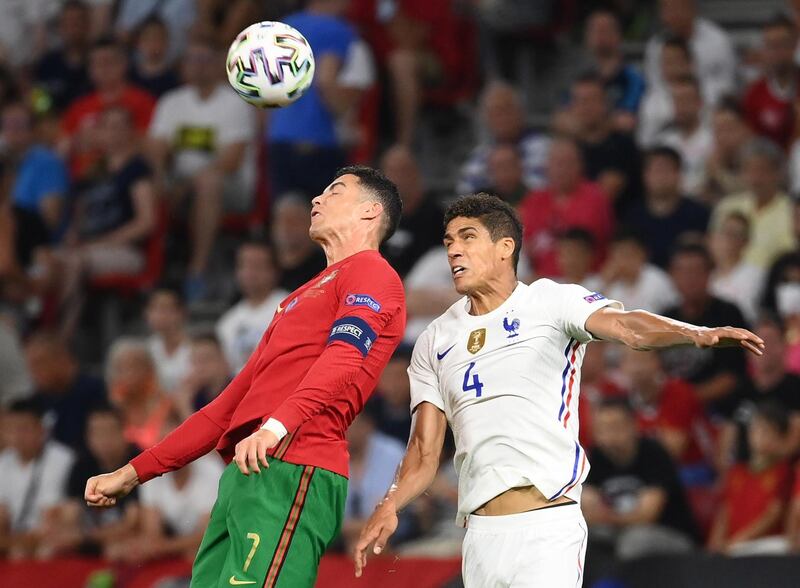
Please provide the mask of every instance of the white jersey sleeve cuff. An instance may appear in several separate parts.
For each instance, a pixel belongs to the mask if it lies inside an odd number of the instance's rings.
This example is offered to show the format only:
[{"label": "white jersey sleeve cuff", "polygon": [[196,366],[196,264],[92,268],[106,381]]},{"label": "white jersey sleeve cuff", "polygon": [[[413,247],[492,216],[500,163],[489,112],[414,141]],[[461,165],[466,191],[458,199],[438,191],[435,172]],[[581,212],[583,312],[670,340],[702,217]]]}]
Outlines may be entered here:
[{"label": "white jersey sleeve cuff", "polygon": [[284,425],[279,421],[273,418],[269,418],[261,427],[261,429],[270,431],[280,440],[287,435],[288,432]]}]

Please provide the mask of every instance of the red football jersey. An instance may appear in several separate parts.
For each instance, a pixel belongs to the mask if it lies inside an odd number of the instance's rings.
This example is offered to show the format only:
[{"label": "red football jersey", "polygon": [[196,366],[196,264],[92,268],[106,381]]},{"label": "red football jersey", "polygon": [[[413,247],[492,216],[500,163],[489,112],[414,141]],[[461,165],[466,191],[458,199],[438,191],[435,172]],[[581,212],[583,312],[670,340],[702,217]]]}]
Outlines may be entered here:
[{"label": "red football jersey", "polygon": [[[785,504],[789,495],[791,480],[790,468],[786,462],[782,461],[769,468],[759,472],[752,472],[747,464],[737,464],[730,469],[725,480],[723,498],[728,511],[728,537],[732,537],[742,530],[758,520],[773,501],[778,500]],[[767,531],[764,536],[781,532],[781,523]]]},{"label": "red football jersey", "polygon": [[227,463],[234,457],[236,444],[254,432],[270,417],[280,421],[289,433],[270,453],[290,463],[320,467],[347,477],[349,459],[345,432],[373,391],[380,375],[404,335],[406,314],[403,285],[398,275],[376,250],[358,253],[330,266],[283,301],[258,346],[241,372],[214,401],[190,417],[166,438],[131,461],[141,482],[180,467],[216,448]]},{"label": "red football jersey", "polygon": [[[794,103],[797,93],[793,92],[792,96],[782,96],[774,91],[769,80],[762,77],[748,88],[743,99],[743,109],[746,120],[750,127],[757,133],[768,138],[786,150],[790,145],[794,129]],[[800,80],[800,75],[796,75],[796,82]]]}]

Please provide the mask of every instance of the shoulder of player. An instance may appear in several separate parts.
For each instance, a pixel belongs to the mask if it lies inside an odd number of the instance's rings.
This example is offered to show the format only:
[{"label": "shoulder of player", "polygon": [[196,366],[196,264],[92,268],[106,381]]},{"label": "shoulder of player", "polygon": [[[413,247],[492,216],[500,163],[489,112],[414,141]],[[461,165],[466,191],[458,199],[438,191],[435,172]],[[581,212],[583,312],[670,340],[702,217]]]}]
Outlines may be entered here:
[{"label": "shoulder of player", "polygon": [[401,279],[395,270],[384,257],[376,252],[366,252],[354,256],[344,264],[342,265],[341,270],[343,279],[341,283],[345,284],[349,281],[354,280],[362,281],[365,277],[369,279],[370,283],[384,287],[395,287],[403,288]]}]

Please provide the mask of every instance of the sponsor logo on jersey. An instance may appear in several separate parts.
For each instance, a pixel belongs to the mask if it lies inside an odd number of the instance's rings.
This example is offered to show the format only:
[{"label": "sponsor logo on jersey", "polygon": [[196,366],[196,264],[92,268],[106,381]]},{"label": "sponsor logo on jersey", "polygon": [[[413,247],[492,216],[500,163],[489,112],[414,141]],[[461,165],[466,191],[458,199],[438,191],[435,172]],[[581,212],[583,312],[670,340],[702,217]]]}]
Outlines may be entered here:
[{"label": "sponsor logo on jersey", "polygon": [[365,306],[377,313],[379,313],[381,309],[381,304],[367,294],[348,294],[345,299],[345,306]]},{"label": "sponsor logo on jersey", "polygon": [[467,350],[472,354],[474,354],[481,350],[485,343],[486,335],[486,328],[481,328],[471,332],[468,338],[467,345]]},{"label": "sponsor logo on jersey", "polygon": [[509,333],[507,338],[511,338],[516,337],[519,335],[518,331],[520,326],[520,322],[519,318],[513,318],[510,322],[508,317],[504,317],[503,322],[503,326],[505,330]]},{"label": "sponsor logo on jersey", "polygon": [[590,295],[584,297],[584,300],[589,303],[595,302],[597,301],[604,300],[605,296],[598,292],[595,292]]},{"label": "sponsor logo on jersey", "polygon": [[442,352],[441,353],[437,352],[437,358],[440,362],[455,346],[455,344],[449,348]]}]

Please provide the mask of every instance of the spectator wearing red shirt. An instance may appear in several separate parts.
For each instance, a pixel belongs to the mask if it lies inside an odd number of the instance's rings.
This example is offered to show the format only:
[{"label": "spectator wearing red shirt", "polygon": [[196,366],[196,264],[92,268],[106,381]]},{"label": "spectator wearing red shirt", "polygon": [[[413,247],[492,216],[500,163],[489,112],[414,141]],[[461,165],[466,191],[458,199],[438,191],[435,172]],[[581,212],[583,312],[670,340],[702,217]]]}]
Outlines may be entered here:
[{"label": "spectator wearing red shirt", "polygon": [[798,94],[798,83],[800,83],[800,71],[794,62],[794,54],[797,43],[797,31],[792,21],[784,15],[780,15],[763,26],[763,76],[752,84],[745,93],[743,104],[746,120],[753,130],[778,144],[785,149],[789,146],[794,130],[794,101]]},{"label": "spectator wearing red shirt", "polygon": [[350,7],[350,20],[355,23],[375,52],[378,62],[388,71],[395,118],[395,141],[408,147],[413,139],[418,113],[423,102],[446,105],[451,105],[461,99],[468,98],[476,88],[476,74],[475,35],[471,24],[452,10],[451,3],[427,0],[353,0]]},{"label": "spectator wearing red shirt", "polygon": [[573,140],[562,138],[553,142],[550,150],[547,172],[548,184],[545,189],[532,191],[520,204],[520,213],[525,227],[524,238],[530,260],[537,275],[556,278],[559,274],[557,237],[570,228],[584,228],[596,239],[597,250],[595,268],[602,261],[613,230],[613,216],[610,201],[598,185],[585,179],[580,150]]},{"label": "spectator wearing red shirt", "polygon": [[74,178],[83,178],[99,159],[99,120],[103,111],[113,107],[120,107],[130,112],[136,131],[141,134],[147,130],[155,104],[154,98],[146,92],[128,83],[126,79],[126,73],[128,69],[127,58],[124,48],[112,40],[103,39],[96,42],[89,56],[89,75],[95,90],[72,103],[65,114],[62,123],[62,139],[59,146],[62,153],[69,157],[70,170]]},{"label": "spectator wearing red shirt", "polygon": [[713,442],[711,431],[702,406],[692,386],[684,380],[667,377],[657,353],[636,351],[627,347],[623,352],[621,369],[627,384],[630,401],[635,411],[640,432],[661,442],[680,467],[703,466],[706,457],[713,457],[711,446]]},{"label": "spectator wearing red shirt", "polygon": [[622,397],[624,393],[620,387],[608,377],[605,360],[606,344],[599,342],[587,347],[582,364],[579,409],[579,419],[580,425],[579,438],[581,446],[588,450],[594,447],[594,422],[595,412],[605,400]]},{"label": "spectator wearing red shirt", "polygon": [[789,496],[791,477],[789,464],[783,457],[784,451],[783,447],[788,429],[787,413],[779,404],[763,403],[748,427],[748,440],[750,447],[750,462],[737,464],[730,469],[724,479],[722,503],[714,522],[708,547],[717,552],[731,554],[761,553],[785,550],[782,537],[774,537],[782,532],[784,514]]},{"label": "spectator wearing red shirt", "polygon": [[787,530],[786,537],[789,550],[795,553],[800,552],[800,463],[795,468],[791,501],[787,521]]}]

